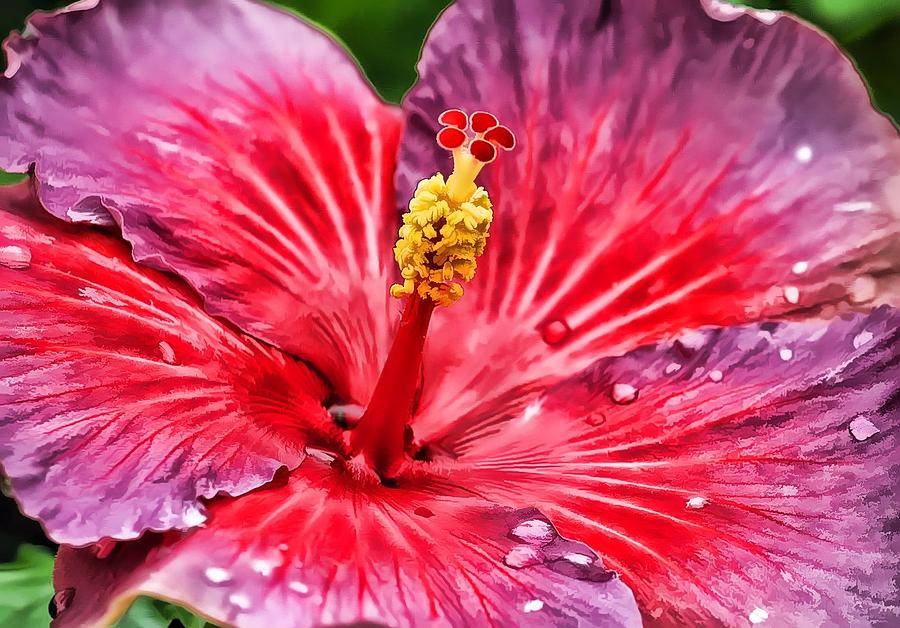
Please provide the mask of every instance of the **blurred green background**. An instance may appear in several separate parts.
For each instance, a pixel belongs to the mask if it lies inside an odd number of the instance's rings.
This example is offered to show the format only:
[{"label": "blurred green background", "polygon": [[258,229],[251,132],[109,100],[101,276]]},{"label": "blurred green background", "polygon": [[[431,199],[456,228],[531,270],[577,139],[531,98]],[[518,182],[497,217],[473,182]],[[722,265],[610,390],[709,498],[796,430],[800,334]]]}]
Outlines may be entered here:
[{"label": "blurred green background", "polygon": [[[283,0],[282,4],[299,12],[335,33],[358,59],[372,82],[386,100],[398,102],[415,77],[414,67],[425,32],[449,0]],[[831,34],[854,59],[870,85],[876,104],[900,122],[900,0],[755,0],[747,3],[758,7],[792,11]],[[51,554],[33,545],[50,545],[44,538],[38,525],[19,516],[11,499],[0,495],[0,626],[45,626],[49,620],[46,609],[52,590],[49,584]],[[26,16],[34,10],[54,8],[68,3],[56,0],[0,0],[0,35],[22,27]],[[193,627],[201,625],[169,609],[144,600],[121,627],[155,627],[168,625],[172,621]],[[11,180],[0,171],[0,183]]]}]

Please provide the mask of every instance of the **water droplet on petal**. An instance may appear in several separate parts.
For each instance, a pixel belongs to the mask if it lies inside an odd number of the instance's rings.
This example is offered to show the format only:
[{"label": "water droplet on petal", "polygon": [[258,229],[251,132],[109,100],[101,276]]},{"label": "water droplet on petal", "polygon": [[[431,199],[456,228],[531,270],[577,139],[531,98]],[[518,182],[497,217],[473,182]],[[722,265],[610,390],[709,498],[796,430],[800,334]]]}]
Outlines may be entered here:
[{"label": "water droplet on petal", "polygon": [[256,558],[251,561],[251,569],[255,572],[263,576],[270,576],[281,563],[281,561],[275,561],[262,558]]},{"label": "water droplet on petal", "polygon": [[856,335],[853,340],[853,345],[856,350],[867,344],[875,337],[870,331],[866,330]]},{"label": "water droplet on petal", "polygon": [[209,567],[205,569],[204,574],[207,580],[214,584],[220,584],[225,583],[231,580],[231,574],[226,569],[219,567]]},{"label": "water droplet on petal", "polygon": [[49,613],[51,617],[55,619],[57,615],[69,608],[75,597],[75,588],[66,588],[55,593],[50,602],[49,607]]},{"label": "water droplet on petal", "polygon": [[800,297],[799,289],[795,286],[789,286],[784,289],[784,296],[786,301],[791,304],[795,304],[799,303]]},{"label": "water droplet on petal", "polygon": [[15,270],[25,270],[30,267],[32,259],[31,251],[27,247],[16,245],[8,245],[0,247],[0,266]]},{"label": "water droplet on petal", "polygon": [[524,422],[527,422],[531,420],[540,413],[541,409],[543,405],[543,400],[539,399],[527,405],[520,419]]},{"label": "water droplet on petal", "polygon": [[571,563],[578,565],[584,566],[592,564],[594,559],[590,556],[584,554],[576,553],[568,553],[563,556],[563,558]]},{"label": "water droplet on petal", "polygon": [[691,509],[702,509],[707,505],[708,501],[705,497],[699,496],[695,496],[688,499],[686,503],[686,508]]},{"label": "water droplet on petal", "polygon": [[189,505],[182,514],[182,520],[187,527],[196,527],[201,525],[206,522],[207,518],[206,514],[199,508],[193,505]]},{"label": "water droplet on petal", "polygon": [[635,401],[638,396],[638,390],[632,385],[625,383],[617,383],[613,385],[611,393],[612,400],[616,403],[622,405],[629,404]]},{"label": "water droplet on petal", "polygon": [[538,519],[531,519],[523,522],[517,525],[511,530],[510,534],[520,540],[533,545],[544,545],[553,541],[557,535],[555,530],[549,522]]},{"label": "water droplet on petal", "polygon": [[793,266],[791,271],[795,274],[800,275],[804,273],[808,270],[809,266],[808,261],[797,261]]},{"label": "water droplet on petal", "polygon": [[516,545],[506,555],[503,560],[506,565],[515,569],[519,569],[543,563],[544,557],[542,551],[535,547],[528,545]]},{"label": "water droplet on petal", "polygon": [[414,513],[419,516],[427,518],[433,517],[434,513],[429,509],[421,506],[414,509]]},{"label": "water droplet on petal", "polygon": [[870,438],[880,432],[879,428],[870,420],[866,417],[862,416],[857,416],[849,423],[849,431],[854,440],[861,442]]},{"label": "water droplet on petal", "polygon": [[765,622],[768,619],[769,615],[765,609],[757,607],[750,612],[748,616],[749,621],[753,624],[757,624]]},{"label": "water droplet on petal", "polygon": [[344,429],[351,429],[356,426],[363,415],[365,411],[365,407],[358,404],[336,404],[331,406],[327,410],[332,417],[336,425]]},{"label": "water droplet on petal", "polygon": [[588,425],[594,427],[598,427],[602,425],[606,422],[606,415],[599,411],[594,411],[587,415],[585,419]]},{"label": "water droplet on petal", "polygon": [[797,161],[802,163],[806,163],[810,162],[813,156],[813,152],[812,148],[808,145],[800,145],[795,151],[794,155]]},{"label": "water droplet on petal", "polygon": [[309,588],[305,583],[298,581],[290,581],[287,586],[290,590],[295,592],[301,595],[306,595],[310,592]]},{"label": "water droplet on petal", "polygon": [[793,357],[793,351],[789,348],[781,348],[779,351],[779,356],[782,361],[790,361]]},{"label": "water droplet on petal", "polygon": [[877,295],[877,282],[871,275],[862,275],[854,279],[850,286],[849,295],[851,302],[858,304],[865,303],[874,300]]},{"label": "water droplet on petal", "polygon": [[543,601],[537,599],[533,599],[525,603],[522,610],[526,613],[536,612],[541,610],[544,606]]},{"label": "water droplet on petal", "polygon": [[671,375],[681,370],[682,366],[680,363],[672,362],[666,366],[664,371],[666,375]]},{"label": "water droplet on petal", "polygon": [[171,365],[176,363],[176,358],[174,350],[170,344],[166,341],[161,341],[158,346],[160,350],[161,356],[164,362]]},{"label": "water droplet on petal", "polygon": [[754,38],[746,38],[742,43],[742,47],[745,49],[750,49],[754,47],[755,43],[756,43]]},{"label": "water droplet on petal", "polygon": [[553,320],[544,325],[541,331],[542,340],[549,345],[555,345],[564,342],[571,334],[571,329],[565,321],[561,320]]},{"label": "water droplet on petal", "polygon": [[282,552],[286,552],[289,548],[289,547],[287,543],[282,543],[278,545],[278,550]]},{"label": "water droplet on petal", "polygon": [[724,376],[721,370],[716,369],[709,372],[708,376],[711,381],[716,383],[721,382]]},{"label": "water droplet on petal", "polygon": [[232,605],[242,610],[248,610],[251,606],[251,602],[250,598],[246,594],[237,592],[229,595],[228,600]]}]

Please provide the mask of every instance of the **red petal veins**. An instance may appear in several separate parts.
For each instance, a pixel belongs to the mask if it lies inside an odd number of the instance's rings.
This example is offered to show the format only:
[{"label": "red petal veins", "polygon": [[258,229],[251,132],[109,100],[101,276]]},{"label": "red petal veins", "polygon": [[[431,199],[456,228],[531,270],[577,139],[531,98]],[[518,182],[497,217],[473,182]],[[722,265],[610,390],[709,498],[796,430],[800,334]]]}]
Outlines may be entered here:
[{"label": "red petal veins", "polygon": [[499,124],[498,118],[489,112],[481,111],[477,111],[471,115],[471,127],[474,132],[479,133],[483,133],[496,126]]},{"label": "red petal veins", "polygon": [[487,141],[480,139],[475,139],[470,143],[469,148],[470,153],[478,160],[484,163],[491,163],[497,157],[497,151],[494,145]]},{"label": "red petal veins", "polygon": [[105,614],[139,592],[178,601],[221,623],[238,627],[346,625],[371,622],[404,628],[415,626],[599,626],[638,628],[641,620],[632,594],[586,545],[560,537],[549,521],[533,508],[509,509],[480,500],[441,481],[429,480],[398,488],[359,484],[346,472],[310,458],[285,484],[211,506],[209,526],[185,539],[152,547],[148,542],[118,549],[119,554],[100,561],[87,550],[62,549],[55,572],[55,585],[59,591],[75,588],[76,594],[53,628],[107,625],[113,618]]},{"label": "red petal veins", "polygon": [[27,37],[11,39],[8,46],[17,70],[0,91],[0,167],[27,172],[33,161],[43,204],[54,214],[66,220],[108,220],[114,212],[138,260],[181,275],[204,297],[206,308],[256,336],[308,360],[333,383],[343,397],[364,403],[389,345],[395,304],[385,289],[396,271],[389,254],[397,232],[392,179],[402,121],[398,108],[385,105],[372,90],[351,58],[323,33],[280,9],[249,0],[163,0],[143,2],[105,0],[51,15],[39,14]]},{"label": "red petal veins", "polygon": [[467,129],[469,123],[467,114],[461,110],[457,109],[449,109],[440,114],[438,121],[440,124],[457,128],[461,130]]},{"label": "red petal veins", "polygon": [[493,143],[507,151],[512,150],[516,145],[516,137],[508,127],[500,125],[490,129],[484,134],[484,139]]},{"label": "red petal veins", "polygon": [[[178,280],[133,263],[127,245],[100,232],[76,228],[47,214],[31,196],[30,187],[0,188],[0,463],[25,514],[41,520],[50,537],[61,543],[86,544],[104,537],[131,539],[148,529],[188,528],[204,522],[202,499],[221,491],[238,495],[269,481],[280,466],[296,467],[304,457],[304,446],[319,428],[332,425],[320,402],[327,392],[317,377],[301,364],[239,333],[203,312],[199,299]],[[20,263],[22,250],[28,252],[28,264]]]},{"label": "red petal veins", "polygon": [[448,127],[440,130],[437,134],[437,141],[440,146],[447,150],[452,150],[460,147],[465,143],[468,138],[464,132],[457,128]]}]

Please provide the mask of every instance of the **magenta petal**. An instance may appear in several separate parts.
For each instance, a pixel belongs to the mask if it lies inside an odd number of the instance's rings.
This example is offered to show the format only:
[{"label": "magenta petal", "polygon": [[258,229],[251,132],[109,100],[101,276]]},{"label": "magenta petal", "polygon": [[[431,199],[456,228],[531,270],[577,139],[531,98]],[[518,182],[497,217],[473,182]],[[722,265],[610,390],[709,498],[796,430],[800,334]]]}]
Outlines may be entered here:
[{"label": "magenta petal", "polygon": [[34,162],[42,202],[56,216],[75,221],[101,221],[107,210],[119,221],[137,259],[180,274],[204,296],[207,309],[236,323],[244,330],[314,362],[345,396],[364,401],[389,340],[391,307],[387,292],[396,219],[391,179],[401,123],[399,110],[381,103],[347,54],[325,35],[289,13],[249,0],[104,0],[95,8],[34,17],[25,37],[14,36],[6,45],[15,52],[12,77],[0,85],[0,166],[23,172]]},{"label": "magenta petal", "polygon": [[813,626],[894,625],[900,617],[900,591],[895,577],[900,566],[897,537],[900,415],[898,407],[900,312],[882,307],[871,314],[823,323],[766,324],[694,332],[670,343],[642,348],[625,356],[601,360],[579,376],[558,385],[515,416],[499,416],[461,427],[436,447],[451,451],[472,476],[454,472],[453,479],[500,503],[536,505],[566,534],[589,543],[634,591],[646,619],[670,625],[743,625],[766,612],[772,624]]},{"label": "magenta petal", "polygon": [[[362,484],[350,475],[311,458],[282,487],[268,488],[212,507],[209,526],[178,542],[157,547],[140,567],[134,554],[147,550],[125,543],[119,555],[100,562],[85,550],[61,552],[55,580],[57,590],[76,589],[74,601],[53,625],[58,628],[108,622],[124,600],[140,594],[159,596],[188,605],[218,622],[239,626],[303,626],[345,624],[367,621],[394,626],[640,626],[640,617],[631,592],[586,545],[560,537],[549,521],[533,508],[517,510],[495,506],[436,480],[395,488]],[[90,575],[116,572],[119,586],[112,586]]]},{"label": "magenta petal", "polygon": [[308,369],[203,313],[197,298],[177,280],[133,263],[125,244],[99,232],[75,228],[49,216],[36,203],[27,187],[0,189],[0,463],[25,514],[40,519],[51,537],[58,542],[80,545],[106,537],[132,539],[146,529],[184,528],[201,524],[206,519],[199,499],[221,492],[238,495],[269,481],[278,468],[301,463],[310,428],[330,424],[320,402],[325,388]]},{"label": "magenta petal", "polygon": [[708,16],[698,0],[572,0],[561,4],[535,0],[460,0],[447,10],[431,32],[419,65],[420,80],[403,103],[408,117],[397,177],[399,203],[419,178],[450,169],[449,156],[434,143],[438,115],[445,109],[490,110],[517,135],[518,146],[489,166],[480,178],[495,203],[490,243],[464,300],[435,318],[418,434],[437,434],[451,417],[484,411],[478,404],[579,371],[599,356],[617,354],[703,324],[729,325],[851,298],[864,303],[878,298],[877,280],[867,274],[897,259],[896,250],[881,262],[900,225],[900,140],[889,122],[872,109],[866,89],[849,60],[825,37],[792,18],[732,9],[726,22]]}]

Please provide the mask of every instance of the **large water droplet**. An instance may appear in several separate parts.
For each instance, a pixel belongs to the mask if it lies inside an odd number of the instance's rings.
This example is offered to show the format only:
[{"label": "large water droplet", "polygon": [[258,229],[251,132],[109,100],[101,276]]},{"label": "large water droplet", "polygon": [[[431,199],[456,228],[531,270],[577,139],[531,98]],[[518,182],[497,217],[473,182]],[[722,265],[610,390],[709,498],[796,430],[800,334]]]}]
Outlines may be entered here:
[{"label": "large water droplet", "polygon": [[701,509],[705,507],[708,501],[705,497],[699,496],[695,496],[688,499],[686,503],[686,508],[691,509]]},{"label": "large water droplet", "polygon": [[638,396],[638,390],[630,384],[624,383],[617,383],[613,385],[611,392],[611,397],[614,402],[621,405],[629,404],[635,401]]},{"label": "large water droplet", "polygon": [[224,568],[212,566],[205,569],[204,574],[207,580],[214,584],[222,584],[231,580],[231,574]]},{"label": "large water droplet", "polygon": [[542,610],[544,606],[544,602],[538,599],[534,599],[526,602],[523,606],[523,611],[526,613],[536,612]]},{"label": "large water droplet", "polygon": [[808,261],[797,261],[792,267],[792,272],[795,274],[800,275],[804,273],[808,270],[809,266]]},{"label": "large water droplet", "polygon": [[787,302],[791,304],[795,304],[799,303],[800,295],[799,288],[795,286],[788,286],[784,288],[784,297]]},{"label": "large water droplet", "polygon": [[812,148],[808,145],[800,145],[795,151],[794,155],[797,161],[801,163],[806,163],[810,162],[813,156],[813,152]]},{"label": "large water droplet", "polygon": [[708,377],[711,381],[716,383],[721,382],[724,376],[721,370],[716,369],[709,372]]},{"label": "large water droplet", "polygon": [[749,621],[753,624],[759,624],[764,622],[769,618],[769,614],[766,610],[762,608],[756,607],[749,613],[748,617]]},{"label": "large water droplet", "polygon": [[58,615],[70,607],[75,597],[75,588],[65,588],[65,589],[58,591],[51,599],[48,610],[51,617],[55,619]]},{"label": "large water droplet", "polygon": [[881,431],[879,429],[871,420],[864,416],[857,416],[849,423],[849,431],[854,440],[861,442],[870,438]]},{"label": "large water droplet", "polygon": [[504,562],[507,566],[518,569],[543,563],[544,557],[540,549],[530,545],[516,545],[508,552],[504,558]]},{"label": "large water droplet", "polygon": [[790,361],[793,357],[793,351],[789,348],[781,348],[779,351],[779,356],[782,361]]},{"label": "large water droplet", "polygon": [[363,415],[365,411],[365,407],[358,404],[336,404],[329,407],[328,411],[337,425],[343,429],[351,429],[356,426]]},{"label": "large water droplet", "polygon": [[32,259],[31,251],[27,247],[16,245],[8,245],[0,247],[0,265],[13,270],[25,270],[30,267]]},{"label": "large water droplet", "polygon": [[849,297],[852,302],[857,304],[866,303],[875,299],[878,287],[877,282],[871,275],[861,275],[851,283],[849,291]]},{"label": "large water droplet", "polygon": [[310,591],[309,587],[304,583],[296,580],[288,583],[288,588],[292,591],[301,595],[308,595]]},{"label": "large water droplet", "polygon": [[541,331],[542,340],[549,345],[554,345],[559,344],[568,339],[572,331],[568,324],[562,320],[553,320],[544,325]]},{"label": "large water droplet", "polygon": [[176,356],[174,350],[170,344],[166,341],[160,341],[158,345],[160,350],[161,356],[164,362],[171,365],[175,364],[176,360]]},{"label": "large water droplet", "polygon": [[229,603],[241,610],[248,610],[251,606],[251,601],[248,595],[238,592],[236,592],[229,595],[228,598]]},{"label": "large water droplet", "polygon": [[874,337],[873,333],[867,330],[856,335],[853,340],[853,345],[856,350],[867,344],[871,341]]},{"label": "large water droplet", "polygon": [[510,534],[520,540],[533,545],[544,545],[553,541],[557,535],[555,530],[549,522],[538,519],[531,519],[523,522],[517,525],[511,530]]}]

